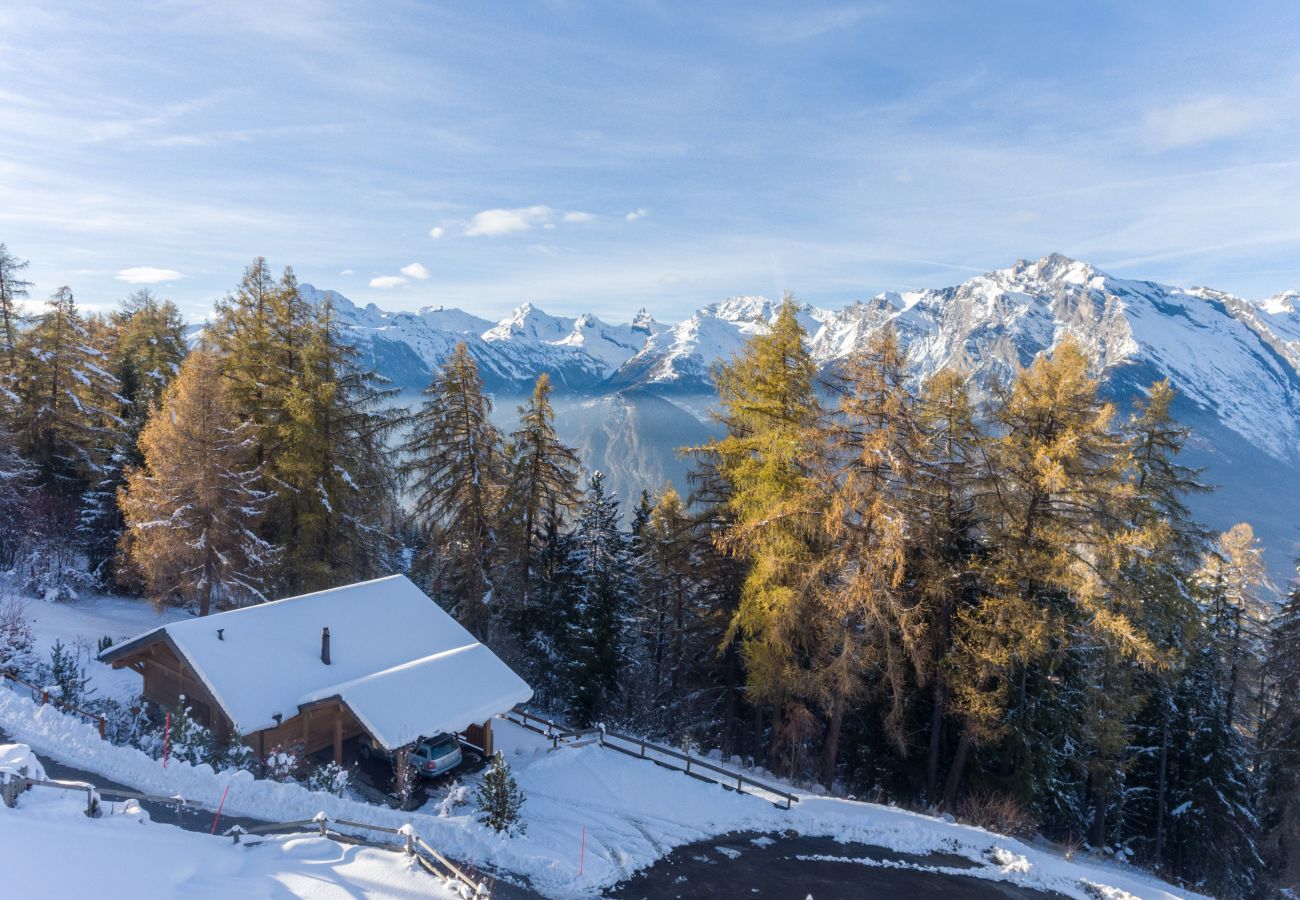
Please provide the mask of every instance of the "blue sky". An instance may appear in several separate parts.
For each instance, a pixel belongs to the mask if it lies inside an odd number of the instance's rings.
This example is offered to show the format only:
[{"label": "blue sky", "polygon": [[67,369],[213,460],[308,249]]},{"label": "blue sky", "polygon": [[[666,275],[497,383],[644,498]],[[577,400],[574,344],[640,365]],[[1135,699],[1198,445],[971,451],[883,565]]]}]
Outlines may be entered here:
[{"label": "blue sky", "polygon": [[443,303],[495,318],[527,299],[555,312],[591,311],[617,321],[645,306],[667,321],[728,294],[795,292],[807,302],[833,306],[883,290],[943,286],[1021,258],[1060,250],[1120,275],[1218,287],[1255,298],[1300,286],[1300,4],[1279,3],[1047,2],[713,3],[623,2],[329,3],[325,2],[85,3],[64,1],[0,6],[0,241],[30,261],[36,300],[65,282],[93,309],[147,284],[200,317],[256,254],[295,267],[301,280],[392,309]]}]

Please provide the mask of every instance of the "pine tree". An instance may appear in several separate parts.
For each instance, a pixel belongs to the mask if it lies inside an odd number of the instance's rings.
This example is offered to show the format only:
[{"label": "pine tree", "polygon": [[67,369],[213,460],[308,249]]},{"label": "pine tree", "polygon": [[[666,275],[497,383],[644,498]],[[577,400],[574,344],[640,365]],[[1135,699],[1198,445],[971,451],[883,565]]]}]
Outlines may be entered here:
[{"label": "pine tree", "polygon": [[883,725],[898,749],[905,748],[904,707],[913,683],[913,672],[921,668],[928,649],[922,608],[904,599],[908,518],[901,503],[913,477],[920,449],[920,434],[915,415],[915,404],[906,381],[905,360],[893,329],[886,327],[875,334],[863,350],[848,357],[839,380],[840,397],[838,414],[826,437],[831,468],[826,480],[835,484],[826,513],[827,540],[834,549],[834,587],[826,593],[828,622],[818,652],[829,657],[819,676],[828,699],[828,728],[823,744],[822,781],[832,785],[845,711],[850,702],[863,691],[868,671],[889,696],[889,710]]},{"label": "pine tree", "polygon": [[569,679],[574,717],[580,726],[589,725],[611,709],[621,690],[626,662],[628,612],[626,602],[631,593],[631,559],[627,537],[619,528],[618,500],[605,492],[603,473],[597,472],[592,475],[583,501],[574,535],[574,550],[578,565],[578,578],[569,627]]},{"label": "pine tree", "polygon": [[197,603],[199,615],[207,615],[214,606],[235,606],[267,599],[263,579],[276,563],[276,551],[256,534],[270,498],[257,487],[259,480],[251,466],[252,427],[241,420],[223,379],[222,358],[212,350],[199,349],[187,357],[176,380],[165,391],[161,405],[141,432],[140,447],[144,465],[129,469],[119,499],[128,527],[123,543],[130,562],[141,575],[148,594],[158,602]]},{"label": "pine tree", "polygon": [[223,374],[229,385],[229,400],[252,428],[252,467],[260,470],[270,459],[275,427],[278,423],[291,372],[277,364],[273,338],[273,308],[278,290],[266,260],[259,256],[246,270],[236,291],[217,303],[217,314],[211,330],[215,345],[223,357]]},{"label": "pine tree", "polygon": [[498,751],[493,756],[489,767],[478,788],[477,799],[481,815],[479,821],[497,832],[524,834],[527,824],[520,821],[520,813],[525,797],[512,775],[503,754]]},{"label": "pine tree", "polygon": [[104,500],[92,491],[111,471],[114,434],[122,425],[116,413],[119,400],[116,380],[108,370],[106,357],[77,309],[71,290],[64,286],[51,297],[47,310],[22,337],[19,377],[20,408],[15,432],[22,452],[34,464],[43,513],[37,526],[47,547],[33,575],[33,588],[60,590],[66,578],[74,571],[71,550],[84,550],[86,542],[77,539],[81,517],[98,509]]},{"label": "pine tree", "polygon": [[783,754],[787,771],[794,771],[800,749],[817,727],[809,704],[820,705],[822,699],[806,662],[819,650],[826,559],[823,493],[818,489],[816,469],[817,431],[823,413],[815,392],[816,367],[809,356],[793,299],[786,296],[769,331],[752,336],[738,356],[715,372],[720,408],[718,418],[727,435],[695,451],[715,477],[726,509],[727,527],[718,534],[721,549],[748,564],[748,572],[725,639],[739,641],[745,666],[747,695],[751,703],[771,705],[777,717],[769,761],[774,765]]},{"label": "pine tree", "polygon": [[[549,376],[545,372],[538,377],[528,405],[519,408],[520,426],[511,436],[507,456],[501,520],[506,543],[505,556],[506,579],[512,586],[511,606],[529,606],[534,580],[534,562],[544,535],[544,525],[548,518],[571,514],[577,507],[579,497],[578,478],[580,464],[576,452],[561,442],[554,428],[554,413],[550,401],[551,386]],[[517,627],[527,629],[527,621],[517,621]]]},{"label": "pine tree", "polygon": [[152,408],[160,404],[164,391],[177,374],[187,351],[184,333],[184,322],[177,307],[169,300],[161,300],[146,289],[127,296],[120,310],[110,317],[113,334],[111,357],[113,370],[119,382],[118,394],[123,401],[119,416],[124,422],[123,443],[127,450],[127,465],[138,465],[141,461],[136,443]]},{"label": "pine tree", "polygon": [[403,468],[414,494],[414,514],[422,529],[422,544],[416,556],[416,567],[433,593],[454,610],[462,624],[479,637],[486,635],[491,609],[491,576],[496,548],[495,524],[500,502],[501,466],[501,435],[489,419],[491,400],[484,395],[477,367],[465,344],[460,342],[425,391],[426,400],[411,419],[411,430],[402,448],[405,459]]},{"label": "pine tree", "polygon": [[22,279],[21,274],[29,265],[29,261],[19,259],[10,252],[4,243],[0,243],[0,397],[7,395],[10,402],[17,403],[15,383],[19,369],[18,358],[19,337],[23,318],[21,301],[27,297],[32,282]]},{"label": "pine tree", "polygon": [[274,434],[273,452],[268,467],[277,499],[268,526],[269,539],[284,550],[277,581],[283,591],[297,593],[375,577],[393,569],[396,546],[389,524],[395,505],[395,478],[385,462],[387,438],[397,426],[397,418],[383,403],[394,392],[356,365],[356,351],[340,338],[329,301],[312,310],[301,301],[291,272],[286,272],[277,302],[287,320],[280,342],[283,364],[292,368]]},{"label": "pine tree", "polygon": [[1274,682],[1276,700],[1260,737],[1263,749],[1261,826],[1268,874],[1275,888],[1295,890],[1300,883],[1300,584],[1293,587],[1284,605],[1274,620],[1267,667]]},{"label": "pine tree", "polygon": [[1188,662],[1174,697],[1173,733],[1167,835],[1164,856],[1172,869],[1184,878],[1220,896],[1252,896],[1261,864],[1257,846],[1258,823],[1252,800],[1256,793],[1249,750],[1241,733],[1232,724],[1229,699],[1231,681],[1230,664],[1219,650],[1237,629],[1232,592],[1225,578],[1217,577],[1213,584],[1206,584],[1202,596],[1204,628],[1188,654]]},{"label": "pine tree", "polygon": [[0,418],[0,572],[13,569],[29,539],[28,531],[35,507],[34,480],[36,471],[19,450],[17,438],[9,429],[5,421]]},{"label": "pine tree", "polygon": [[[1171,410],[1175,394],[1167,380],[1152,385],[1145,399],[1139,401],[1124,431],[1132,489],[1126,517],[1127,527],[1113,546],[1108,564],[1114,568],[1118,585],[1114,595],[1123,610],[1151,640],[1156,652],[1156,665],[1140,668],[1109,653],[1100,663],[1109,669],[1095,680],[1108,689],[1092,707],[1111,723],[1140,705],[1130,724],[1127,746],[1117,749],[1115,741],[1095,756],[1093,843],[1103,843],[1107,806],[1113,807],[1127,830],[1119,838],[1142,845],[1158,863],[1162,860],[1168,811],[1169,761],[1174,695],[1201,621],[1192,574],[1205,543],[1204,531],[1193,521],[1185,498],[1207,490],[1199,483],[1199,471],[1178,462],[1190,432],[1174,420]],[[1107,767],[1123,776],[1134,800],[1124,803],[1124,792],[1111,789],[1109,797],[1102,794],[1111,781],[1099,775]]]},{"label": "pine tree", "polygon": [[930,805],[939,802],[939,770],[951,692],[948,682],[949,656],[953,651],[954,624],[959,611],[975,603],[978,582],[977,571],[983,550],[977,499],[979,474],[985,439],[977,423],[975,411],[964,377],[947,368],[930,377],[920,394],[916,416],[921,436],[921,451],[903,503],[913,527],[908,542],[908,592],[923,618],[926,643],[916,674],[918,688],[930,690],[925,797]]}]

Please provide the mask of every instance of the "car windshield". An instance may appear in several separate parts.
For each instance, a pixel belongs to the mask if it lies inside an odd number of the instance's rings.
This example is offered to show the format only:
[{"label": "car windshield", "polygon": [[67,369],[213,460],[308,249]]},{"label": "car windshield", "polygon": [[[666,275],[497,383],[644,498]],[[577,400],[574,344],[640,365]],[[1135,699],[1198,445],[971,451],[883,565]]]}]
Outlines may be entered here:
[{"label": "car windshield", "polygon": [[424,747],[425,755],[431,758],[437,758],[448,754],[457,746],[454,738],[447,735],[442,735],[425,742]]}]

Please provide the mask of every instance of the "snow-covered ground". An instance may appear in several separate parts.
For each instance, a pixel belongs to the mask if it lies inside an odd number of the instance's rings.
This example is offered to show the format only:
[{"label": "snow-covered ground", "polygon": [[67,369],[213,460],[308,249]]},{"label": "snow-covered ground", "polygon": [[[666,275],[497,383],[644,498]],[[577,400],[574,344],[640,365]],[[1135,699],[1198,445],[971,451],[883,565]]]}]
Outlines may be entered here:
[{"label": "snow-covered ground", "polygon": [[33,900],[77,897],[116,898],[178,898],[289,897],[331,900],[346,898],[422,898],[456,896],[447,885],[423,871],[403,854],[342,844],[314,835],[273,836],[254,846],[236,846],[227,838],[194,833],[150,821],[147,813],[130,804],[107,807],[102,818],[86,818],[83,795],[50,789],[34,788],[21,795],[15,809],[0,806],[0,846],[3,850],[3,895]]},{"label": "snow-covered ground", "polygon": [[[94,729],[49,707],[40,708],[24,695],[0,690],[0,730],[52,757],[152,793],[215,803],[229,784],[226,809],[233,814],[277,820],[310,818],[317,812],[394,827],[410,822],[431,845],[454,857],[526,876],[539,891],[554,897],[591,896],[662,857],[674,847],[734,831],[795,832],[875,845],[913,854],[956,853],[980,865],[977,875],[1081,898],[1097,896],[1159,898],[1189,896],[1134,869],[1089,860],[1067,861],[1048,850],[979,829],[888,807],[802,793],[790,812],[759,797],[738,794],[593,745],[551,751],[549,741],[504,721],[496,722],[497,746],[503,750],[526,797],[523,813],[527,833],[512,837],[499,836],[478,823],[470,807],[441,811],[434,802],[412,814],[309,791],[297,785],[255,780],[245,772],[213,772],[211,767],[172,762],[167,769],[139,751],[102,742]],[[129,632],[138,619],[113,625],[119,613],[132,618],[138,613],[122,602],[96,599],[69,606],[32,603],[43,639],[84,631],[87,619],[102,633]],[[91,677],[97,685],[106,677],[101,664],[91,663]],[[83,604],[88,616],[81,620],[77,611]]]}]

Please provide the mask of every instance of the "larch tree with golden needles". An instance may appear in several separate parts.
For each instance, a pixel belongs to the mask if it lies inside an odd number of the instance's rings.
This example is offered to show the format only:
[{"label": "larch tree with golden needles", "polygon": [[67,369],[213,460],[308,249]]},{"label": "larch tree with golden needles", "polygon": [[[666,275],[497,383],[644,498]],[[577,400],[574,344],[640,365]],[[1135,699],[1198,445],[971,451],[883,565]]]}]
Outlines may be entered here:
[{"label": "larch tree with golden needles", "polygon": [[[957,623],[957,652],[950,659],[949,680],[963,727],[944,791],[944,806],[953,805],[971,747],[1002,738],[1005,771],[1041,748],[1028,746],[1034,729],[1023,724],[1032,713],[1026,702],[1048,703],[1059,679],[1054,671],[1076,627],[1131,654],[1150,655],[1150,644],[1125,616],[1105,604],[1107,587],[1098,574],[1097,556],[1117,527],[1115,513],[1126,492],[1121,444],[1112,427],[1114,408],[1098,397],[1098,381],[1089,374],[1087,357],[1074,339],[1066,337],[1050,356],[1039,356],[993,404],[992,420],[1000,435],[990,443],[982,495],[985,500],[990,551],[981,570],[985,589],[979,603],[960,612]],[[1045,685],[1042,691],[1030,690],[1030,678]]]},{"label": "larch tree with golden needles", "polygon": [[827,626],[818,651],[828,659],[818,672],[827,700],[827,729],[822,748],[822,780],[828,786],[832,785],[846,707],[862,692],[868,671],[887,694],[888,711],[884,724],[890,739],[901,752],[905,747],[904,706],[912,686],[911,672],[922,667],[927,651],[924,611],[904,592],[909,524],[904,502],[907,486],[914,478],[921,437],[905,368],[905,358],[892,327],[879,330],[864,348],[847,359],[834,385],[840,390],[838,413],[823,437],[829,469],[821,483],[834,486],[825,511],[826,540],[833,553],[834,580],[825,594]]},{"label": "larch tree with golden needles", "polygon": [[278,553],[255,533],[265,513],[267,496],[257,489],[258,473],[251,466],[251,427],[239,418],[222,374],[220,357],[209,349],[198,349],[187,357],[176,380],[166,390],[162,403],[143,429],[138,445],[145,463],[130,469],[118,497],[127,525],[126,549],[151,598],[157,603],[175,602],[197,604],[200,615],[206,615],[215,607],[227,607],[265,600],[262,575],[273,568]]},{"label": "larch tree with golden needles", "polygon": [[714,376],[722,408],[718,415],[727,435],[699,449],[727,488],[728,526],[720,537],[720,548],[749,564],[738,605],[725,640],[739,640],[746,669],[746,690],[751,704],[771,706],[776,718],[769,756],[774,766],[783,755],[787,772],[795,768],[801,749],[819,730],[811,704],[821,704],[820,688],[810,661],[819,654],[828,563],[824,524],[824,491],[817,486],[817,431],[823,412],[815,391],[816,368],[806,348],[795,302],[787,295],[769,331],[752,337],[734,359],[720,367]]}]

